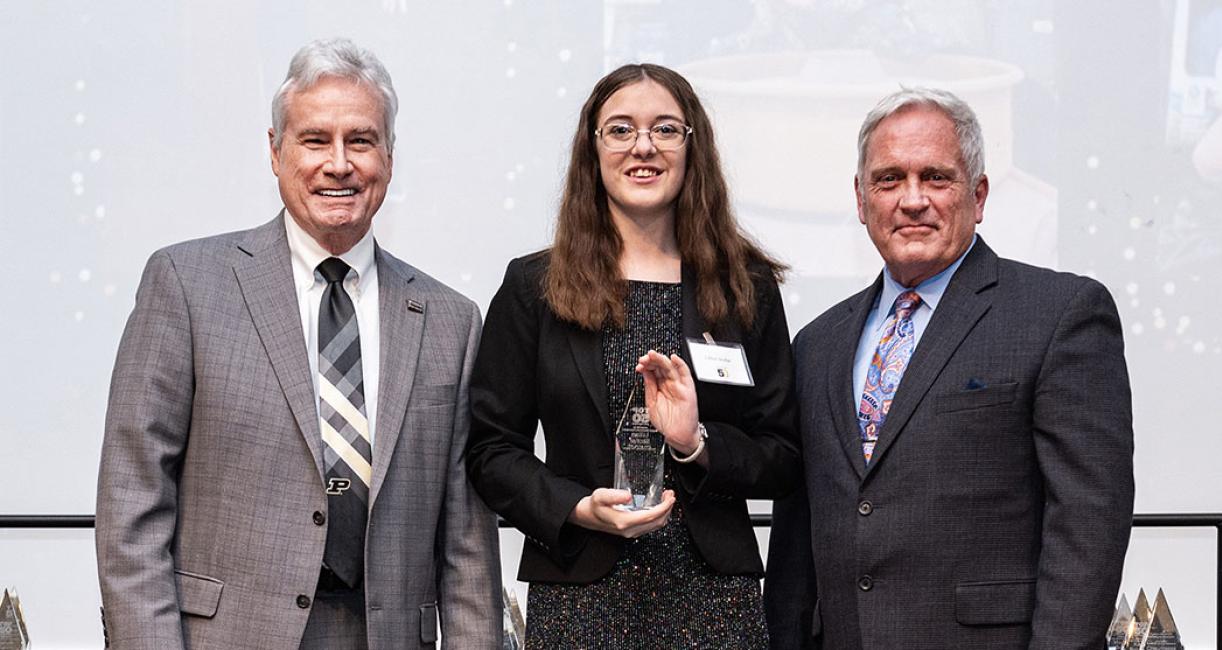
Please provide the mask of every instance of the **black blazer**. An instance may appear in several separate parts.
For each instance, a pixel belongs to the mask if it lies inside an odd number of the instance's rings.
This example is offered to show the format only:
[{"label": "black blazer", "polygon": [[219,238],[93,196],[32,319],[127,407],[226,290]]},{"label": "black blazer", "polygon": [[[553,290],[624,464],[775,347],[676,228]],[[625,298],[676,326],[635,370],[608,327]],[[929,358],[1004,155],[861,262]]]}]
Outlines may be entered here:
[{"label": "black blazer", "polygon": [[[542,282],[550,255],[545,251],[511,261],[502,285],[491,302],[471,381],[472,424],[467,450],[468,475],[487,504],[527,536],[518,578],[524,581],[588,583],[608,573],[620,555],[623,538],[581,528],[565,521],[578,502],[595,488],[613,485],[614,424],[608,410],[600,334],[558,319],[542,298]],[[700,317],[695,302],[695,277],[683,269],[683,336],[698,338],[707,330],[720,342],[739,342],[744,346],[756,385],[750,388],[697,382],[698,412],[708,431],[708,471],[695,464],[674,464],[677,497],[698,551],[715,570],[727,574],[762,573],[763,567],[744,499],[780,497],[800,485],[801,462],[796,443],[796,406],[792,392],[792,359],[786,320],[776,284],[765,270],[756,282],[758,307],[754,328],[745,333],[735,321],[713,329]],[[534,455],[534,437],[541,422],[546,444],[546,462]]]},{"label": "black blazer", "polygon": [[825,312],[799,333],[794,345],[807,488],[775,507],[765,597],[773,648],[812,647],[819,632],[823,647],[836,650],[907,648],[1073,649],[1101,648],[1113,609],[1129,537],[1134,494],[1131,402],[1120,322],[1109,292],[1096,281],[998,258],[980,239],[952,278],[901,380],[868,469],[863,463],[851,376],[856,348],[865,319],[879,293],[881,281]]}]

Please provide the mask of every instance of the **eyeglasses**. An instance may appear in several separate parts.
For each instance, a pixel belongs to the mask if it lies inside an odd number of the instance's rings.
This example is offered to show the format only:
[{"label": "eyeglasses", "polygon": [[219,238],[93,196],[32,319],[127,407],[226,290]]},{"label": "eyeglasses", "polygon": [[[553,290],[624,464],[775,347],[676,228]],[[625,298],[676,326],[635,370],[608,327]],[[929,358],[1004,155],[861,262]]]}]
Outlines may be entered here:
[{"label": "eyeglasses", "polygon": [[600,138],[604,146],[610,151],[616,152],[627,151],[635,146],[640,134],[647,134],[656,149],[665,151],[676,150],[684,146],[688,137],[693,131],[692,127],[684,124],[673,122],[664,122],[647,129],[638,129],[628,123],[610,124],[594,131],[595,135]]}]

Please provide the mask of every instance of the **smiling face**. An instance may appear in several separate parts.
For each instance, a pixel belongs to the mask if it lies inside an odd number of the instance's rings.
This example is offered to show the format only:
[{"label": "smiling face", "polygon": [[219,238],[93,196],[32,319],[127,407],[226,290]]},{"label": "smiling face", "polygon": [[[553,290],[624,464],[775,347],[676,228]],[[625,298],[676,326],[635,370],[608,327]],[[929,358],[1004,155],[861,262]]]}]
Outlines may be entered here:
[{"label": "smiling face", "polygon": [[881,121],[868,140],[861,175],[855,182],[859,220],[863,223],[892,276],[905,287],[913,287],[950,266],[969,246],[977,224],[981,222],[988,191],[988,179],[982,175],[974,184],[968,176],[952,121],[938,109],[917,105],[905,108]]},{"label": "smiling face", "polygon": [[[392,161],[383,127],[383,108],[377,92],[367,85],[335,77],[324,77],[311,87],[291,94],[286,105],[283,136],[279,147],[271,146],[272,168],[278,179],[281,197],[290,215],[318,243],[336,255],[347,251],[368,232],[373,217],[383,202],[391,176]],[[276,135],[269,129],[269,141]]]},{"label": "smiling face", "polygon": [[[686,162],[686,146],[668,151],[658,151],[648,135],[640,133],[631,149],[623,151],[610,151],[601,138],[596,138],[601,180],[606,191],[610,210],[614,218],[642,219],[660,216],[672,218],[676,200],[683,185]],[[674,97],[662,86],[649,78],[622,87],[610,96],[598,112],[597,125],[604,130],[617,125],[627,125],[635,129],[646,130],[663,123],[684,124],[684,116]]]}]

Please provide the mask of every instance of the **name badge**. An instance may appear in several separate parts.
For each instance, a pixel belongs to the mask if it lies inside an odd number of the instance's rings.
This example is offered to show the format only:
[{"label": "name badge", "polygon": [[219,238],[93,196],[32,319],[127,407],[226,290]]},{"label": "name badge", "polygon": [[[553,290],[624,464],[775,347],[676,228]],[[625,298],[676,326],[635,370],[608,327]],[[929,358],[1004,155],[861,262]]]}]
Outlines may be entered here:
[{"label": "name badge", "polygon": [[692,362],[692,368],[698,380],[711,383],[717,383],[741,386],[755,386],[743,347],[736,343],[716,343],[706,334],[705,342],[699,339],[689,338],[687,342]]}]

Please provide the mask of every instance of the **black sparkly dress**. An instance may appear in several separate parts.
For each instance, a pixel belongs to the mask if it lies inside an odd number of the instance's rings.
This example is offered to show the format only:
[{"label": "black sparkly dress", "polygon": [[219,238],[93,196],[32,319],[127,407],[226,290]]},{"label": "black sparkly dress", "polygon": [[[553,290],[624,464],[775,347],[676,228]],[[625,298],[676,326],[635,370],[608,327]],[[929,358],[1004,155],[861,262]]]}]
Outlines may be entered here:
[{"label": "black sparkly dress", "polygon": [[[768,644],[758,576],[717,574],[700,556],[685,525],[682,506],[676,502],[667,524],[661,529],[628,542],[611,573],[590,584],[532,583],[529,589],[527,612],[527,650],[659,650],[692,649],[745,650],[766,648]],[[682,293],[680,284],[631,281],[626,306],[626,328],[603,328],[602,348],[610,414],[622,413],[634,385],[643,392],[643,382],[634,369],[638,358],[651,348],[666,354],[680,352],[682,341]],[[674,479],[668,458],[664,486],[674,488]]]}]

